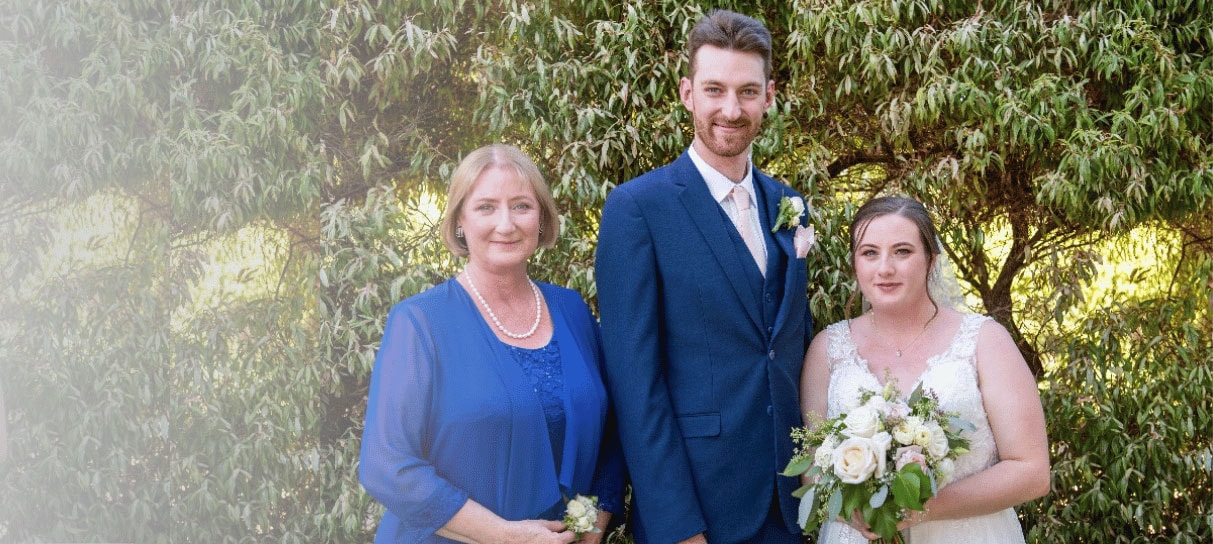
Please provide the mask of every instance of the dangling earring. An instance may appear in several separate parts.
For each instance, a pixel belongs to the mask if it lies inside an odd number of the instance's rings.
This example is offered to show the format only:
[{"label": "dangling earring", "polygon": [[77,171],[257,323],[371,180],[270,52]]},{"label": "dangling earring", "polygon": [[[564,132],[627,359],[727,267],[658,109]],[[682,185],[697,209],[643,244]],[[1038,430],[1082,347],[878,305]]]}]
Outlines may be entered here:
[{"label": "dangling earring", "polygon": [[455,237],[461,239],[465,237],[461,226],[457,226],[455,230]]},{"label": "dangling earring", "polygon": [[539,236],[542,237],[544,233],[544,230],[542,226],[540,226],[539,229]]}]

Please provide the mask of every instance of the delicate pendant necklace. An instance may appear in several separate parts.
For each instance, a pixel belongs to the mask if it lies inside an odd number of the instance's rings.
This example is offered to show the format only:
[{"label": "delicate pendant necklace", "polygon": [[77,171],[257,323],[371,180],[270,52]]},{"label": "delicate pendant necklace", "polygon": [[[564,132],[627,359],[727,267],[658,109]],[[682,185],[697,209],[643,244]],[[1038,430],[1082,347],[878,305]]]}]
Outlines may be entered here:
[{"label": "delicate pendant necklace", "polygon": [[[903,352],[903,348],[900,348],[895,345],[891,345],[883,340],[884,336],[881,331],[874,311],[871,312],[874,332],[884,346],[893,349],[897,358],[902,357]],[[904,349],[907,350],[912,347],[923,335],[935,317],[933,315],[932,318],[927,320],[922,329]]]},{"label": "delicate pendant necklace", "polygon": [[474,294],[487,311],[491,319],[499,330],[509,337],[516,339],[523,339],[531,337],[537,330],[541,321],[542,313],[542,307],[540,299],[540,293],[535,283],[528,277],[527,279],[533,293],[536,307],[536,314],[534,322],[530,329],[526,332],[521,334],[512,332],[505,328],[493,310],[488,304],[475,285],[471,277],[469,270],[465,267],[464,275]]}]

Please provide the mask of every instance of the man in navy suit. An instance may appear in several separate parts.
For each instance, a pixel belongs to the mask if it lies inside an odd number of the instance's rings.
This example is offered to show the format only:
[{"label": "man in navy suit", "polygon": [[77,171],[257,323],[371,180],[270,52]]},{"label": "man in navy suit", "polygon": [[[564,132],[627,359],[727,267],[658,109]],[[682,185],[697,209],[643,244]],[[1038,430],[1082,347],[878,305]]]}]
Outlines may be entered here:
[{"label": "man in navy suit", "polygon": [[596,266],[608,388],[613,400],[633,488],[633,526],[637,543],[712,542],[800,543],[796,520],[795,479],[778,475],[794,452],[788,431],[802,423],[797,396],[799,375],[812,327],[807,308],[805,245],[793,239],[804,223],[803,213],[776,224],[781,205],[804,204],[797,192],[759,172],[750,161],[750,148],[774,99],[770,33],[760,22],[734,12],[716,11],[701,19],[689,36],[690,74],[680,81],[680,99],[694,117],[695,136],[691,147],[674,162],[618,186],[607,198],[600,227]]}]

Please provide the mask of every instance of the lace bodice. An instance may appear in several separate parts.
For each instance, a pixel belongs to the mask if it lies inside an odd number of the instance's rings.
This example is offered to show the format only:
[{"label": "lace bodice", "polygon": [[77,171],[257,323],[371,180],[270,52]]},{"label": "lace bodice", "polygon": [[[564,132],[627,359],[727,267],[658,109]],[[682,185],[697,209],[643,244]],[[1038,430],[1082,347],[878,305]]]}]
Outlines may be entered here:
[{"label": "lace bodice", "polygon": [[[983,324],[991,318],[976,314],[965,314],[956,335],[944,351],[929,358],[925,369],[916,382],[899,387],[903,395],[909,395],[920,383],[924,390],[934,391],[943,409],[955,412],[974,425],[975,430],[963,433],[970,442],[970,451],[956,459],[952,482],[972,475],[997,463],[998,455],[978,384],[976,353],[978,334]],[[884,386],[871,371],[866,360],[860,356],[851,335],[848,320],[829,325],[827,351],[830,367],[830,381],[827,400],[827,418],[833,418],[858,406],[861,390],[880,391]],[[1022,532],[1011,508],[995,514],[959,520],[928,522],[912,528],[907,535],[908,542],[1023,542]],[[827,523],[823,528],[820,542],[838,544],[867,543],[866,539],[843,524]]]},{"label": "lace bodice", "polygon": [[[976,431],[965,433],[970,441],[970,452],[957,459],[955,479],[959,479],[984,469],[997,462],[997,452],[984,408],[981,393],[978,387],[975,355],[978,333],[983,323],[990,318],[976,314],[966,314],[953,340],[946,350],[928,359],[926,368],[917,383],[900,386],[901,393],[908,396],[920,382],[925,390],[934,390],[944,410],[957,412],[976,427]],[[851,335],[848,321],[842,321],[829,326],[828,354],[831,368],[827,417],[832,418],[859,405],[860,390],[880,391],[884,386],[869,369],[868,362],[859,355]]]},{"label": "lace bodice", "polygon": [[565,432],[566,416],[563,398],[564,378],[560,355],[554,336],[550,343],[540,348],[530,349],[507,345],[510,352],[527,376],[542,406],[548,429],[554,461],[558,473],[561,465]]}]

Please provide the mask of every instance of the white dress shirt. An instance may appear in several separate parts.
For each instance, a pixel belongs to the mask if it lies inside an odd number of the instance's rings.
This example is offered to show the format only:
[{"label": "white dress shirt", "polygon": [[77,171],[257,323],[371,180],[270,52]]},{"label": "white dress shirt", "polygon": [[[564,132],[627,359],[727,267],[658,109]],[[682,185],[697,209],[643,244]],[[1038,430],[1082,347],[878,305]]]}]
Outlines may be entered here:
[{"label": "white dress shirt", "polygon": [[[751,255],[765,278],[767,251],[759,217],[751,167],[748,159],[745,177],[739,182],[734,182],[704,161],[697,153],[693,145],[688,149],[688,155],[705,181],[712,196],[730,218],[739,233],[745,228],[761,243],[757,244],[757,249],[751,247]],[[731,195],[735,186],[740,186],[746,190],[750,200],[750,207],[745,217],[741,217]]]}]

